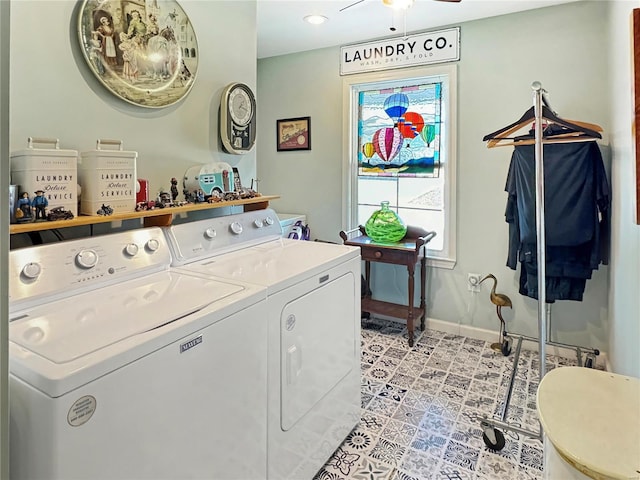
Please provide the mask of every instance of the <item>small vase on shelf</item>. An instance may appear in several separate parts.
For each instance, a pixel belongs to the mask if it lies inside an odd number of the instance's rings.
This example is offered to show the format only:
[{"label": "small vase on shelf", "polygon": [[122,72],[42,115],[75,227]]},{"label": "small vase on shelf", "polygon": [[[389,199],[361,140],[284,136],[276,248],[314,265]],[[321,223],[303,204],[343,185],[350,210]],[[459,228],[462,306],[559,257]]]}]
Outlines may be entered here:
[{"label": "small vase on shelf", "polygon": [[403,221],[393,210],[389,209],[389,201],[382,201],[380,210],[375,211],[367,221],[365,225],[365,230],[368,236],[373,240],[380,243],[394,243],[400,241],[406,234],[407,228]]}]

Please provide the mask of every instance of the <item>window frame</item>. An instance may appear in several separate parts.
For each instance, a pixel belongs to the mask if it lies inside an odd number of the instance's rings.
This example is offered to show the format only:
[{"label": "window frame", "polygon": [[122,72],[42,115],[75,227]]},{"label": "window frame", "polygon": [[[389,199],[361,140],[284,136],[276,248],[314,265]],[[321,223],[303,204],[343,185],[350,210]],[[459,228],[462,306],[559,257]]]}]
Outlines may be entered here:
[{"label": "window frame", "polygon": [[379,88],[381,83],[400,82],[426,83],[444,76],[443,87],[442,122],[444,127],[441,142],[441,160],[444,166],[444,184],[445,235],[442,251],[426,250],[427,262],[430,266],[449,269],[453,269],[456,263],[456,230],[457,220],[456,199],[457,195],[456,182],[457,156],[456,142],[457,112],[457,65],[449,64],[356,74],[347,76],[343,79],[343,123],[345,134],[343,138],[343,205],[342,222],[349,231],[357,227],[358,200],[357,191],[358,153],[357,149],[358,127],[357,109],[358,105],[358,93],[363,90]]}]

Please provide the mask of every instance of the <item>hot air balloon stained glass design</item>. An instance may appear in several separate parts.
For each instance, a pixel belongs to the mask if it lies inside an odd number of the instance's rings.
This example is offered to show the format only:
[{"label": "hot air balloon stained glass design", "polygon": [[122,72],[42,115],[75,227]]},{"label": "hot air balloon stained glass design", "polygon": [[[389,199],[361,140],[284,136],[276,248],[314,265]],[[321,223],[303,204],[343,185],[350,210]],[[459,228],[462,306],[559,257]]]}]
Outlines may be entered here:
[{"label": "hot air balloon stained glass design", "polygon": [[389,162],[395,158],[399,151],[402,144],[402,137],[398,128],[381,128],[374,133],[372,141],[375,153],[385,162]]},{"label": "hot air balloon stained glass design", "polygon": [[416,127],[410,122],[406,122],[401,119],[398,124],[398,128],[403,138],[409,141],[417,136]]},{"label": "hot air balloon stained glass design", "polygon": [[404,113],[403,118],[405,123],[411,125],[413,132],[413,137],[414,137],[421,133],[424,127],[424,119],[421,114],[411,111]]},{"label": "hot air balloon stained glass design", "polygon": [[372,142],[366,142],[362,147],[362,152],[367,159],[371,158],[375,152],[375,150],[374,146]]},{"label": "hot air balloon stained glass design", "polygon": [[431,142],[435,139],[436,133],[436,125],[432,124],[427,124],[423,129],[421,133],[421,136],[423,139],[427,144],[427,146],[430,146]]},{"label": "hot air balloon stained glass design", "polygon": [[409,105],[409,99],[407,95],[403,93],[394,93],[386,98],[384,102],[384,108],[385,112],[393,121],[396,126],[398,122],[403,115],[406,111]]},{"label": "hot air balloon stained glass design", "polygon": [[358,164],[358,176],[378,177],[438,177],[440,172],[440,148],[442,84],[438,82],[397,88],[361,91],[359,97],[360,116],[358,126],[359,145]]}]

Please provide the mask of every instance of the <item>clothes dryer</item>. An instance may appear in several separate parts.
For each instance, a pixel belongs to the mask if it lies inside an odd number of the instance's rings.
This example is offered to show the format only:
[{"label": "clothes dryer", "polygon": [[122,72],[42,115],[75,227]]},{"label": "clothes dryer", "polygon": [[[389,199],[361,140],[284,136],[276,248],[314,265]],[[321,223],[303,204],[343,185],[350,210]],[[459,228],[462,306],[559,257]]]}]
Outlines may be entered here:
[{"label": "clothes dryer", "polygon": [[12,479],[186,479],[191,478],[258,479],[266,477],[266,324],[262,321],[266,292],[264,287],[203,278],[170,269],[170,253],[163,233],[158,227],[137,230],[10,251],[10,313],[9,336],[10,368],[10,466]]},{"label": "clothes dryer", "polygon": [[260,317],[268,324],[268,478],[275,480],[288,479],[311,479],[360,420],[360,250],[349,246],[316,242],[304,242],[282,238],[280,222],[274,211],[267,209],[169,227],[165,230],[173,255],[173,263],[177,270],[219,279],[267,287],[267,300]]}]

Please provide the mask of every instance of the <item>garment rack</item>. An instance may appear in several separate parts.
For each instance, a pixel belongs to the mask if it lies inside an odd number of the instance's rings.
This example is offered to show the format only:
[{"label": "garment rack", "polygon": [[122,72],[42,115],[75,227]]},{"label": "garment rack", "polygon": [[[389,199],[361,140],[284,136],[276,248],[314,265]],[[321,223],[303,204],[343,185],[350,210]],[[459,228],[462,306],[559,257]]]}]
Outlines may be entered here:
[{"label": "garment rack", "polygon": [[[534,93],[533,104],[535,128],[535,190],[537,267],[538,307],[537,311],[538,329],[538,338],[522,335],[507,334],[506,329],[503,333],[505,339],[516,338],[517,342],[509,384],[499,419],[482,416],[480,424],[482,429],[484,442],[491,450],[501,450],[505,445],[505,438],[499,428],[537,438],[542,441],[543,431],[539,422],[537,430],[532,430],[508,423],[507,418],[523,340],[538,343],[539,357],[539,376],[540,382],[546,373],[546,345],[575,349],[577,357],[578,365],[582,366],[582,354],[587,353],[586,367],[595,367],[595,356],[599,355],[599,350],[555,342],[549,339],[551,307],[546,301],[546,249],[544,191],[544,177],[543,144],[557,142],[553,140],[546,141],[543,135],[543,112],[550,112],[554,115],[545,97],[545,92],[540,82],[534,81],[531,86]],[[572,122],[584,128],[589,135],[589,141],[601,137],[594,125],[576,121]],[[512,133],[523,122],[524,116],[519,121],[493,134]],[[563,139],[563,141],[586,141],[584,136]],[[483,139],[491,141],[491,134]]]}]

